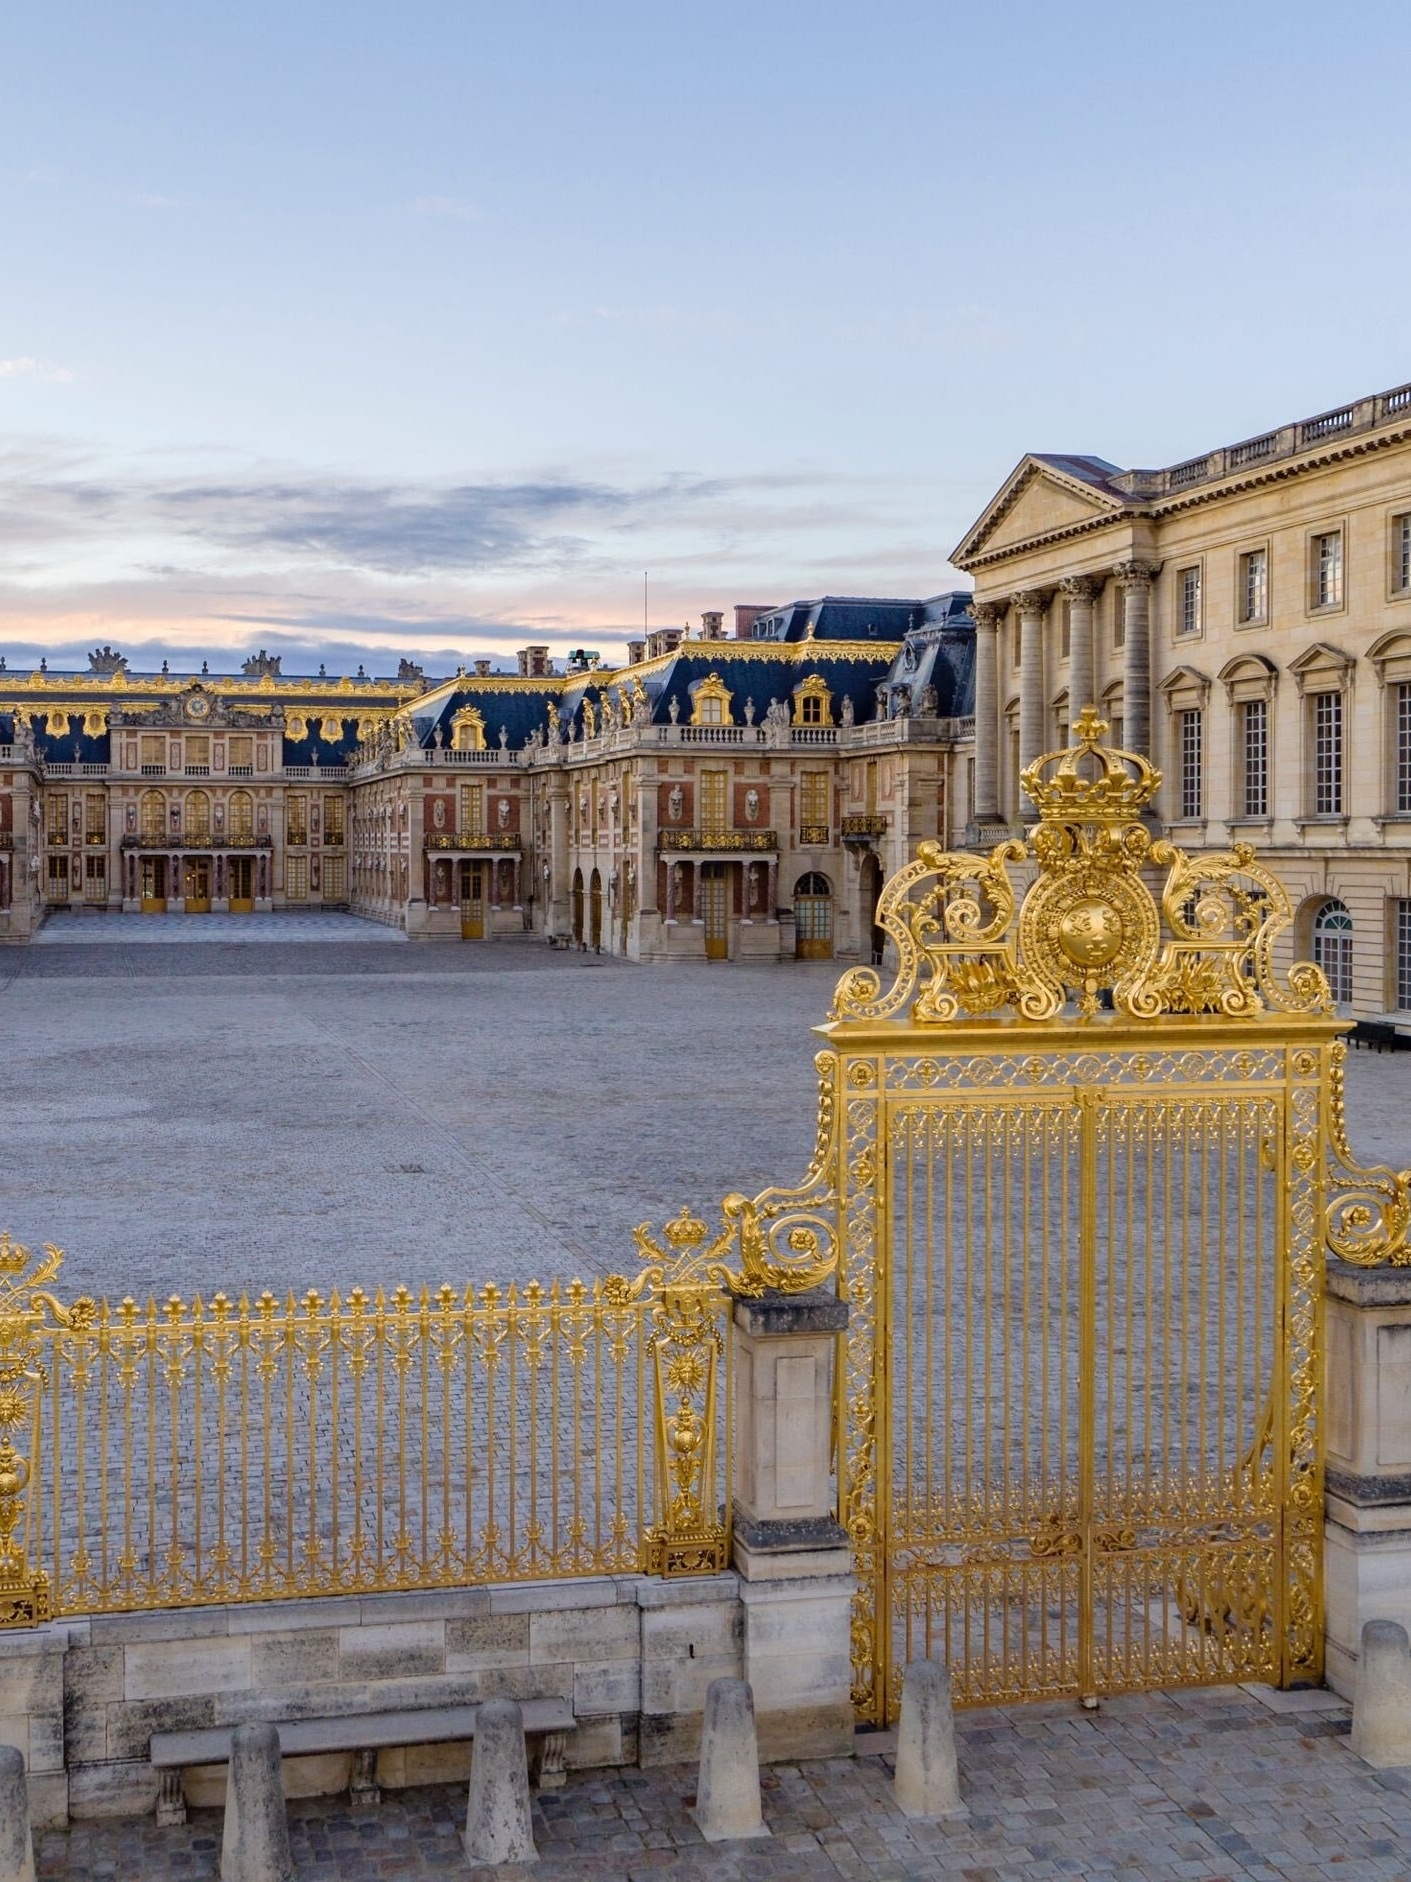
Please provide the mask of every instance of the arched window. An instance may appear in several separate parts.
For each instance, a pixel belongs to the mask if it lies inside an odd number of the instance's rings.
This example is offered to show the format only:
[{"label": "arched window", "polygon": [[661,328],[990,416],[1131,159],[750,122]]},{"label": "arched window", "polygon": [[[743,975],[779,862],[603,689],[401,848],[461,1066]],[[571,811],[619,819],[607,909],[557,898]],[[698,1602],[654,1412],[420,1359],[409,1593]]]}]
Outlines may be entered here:
[{"label": "arched window", "polygon": [[142,794],[140,809],[140,832],[143,841],[160,843],[166,839],[166,802],[164,793],[156,790],[148,790]]},{"label": "arched window", "polygon": [[184,810],[184,830],[187,843],[208,844],[211,836],[211,810],[209,796],[203,791],[191,791],[186,794]]},{"label": "arched window", "polygon": [[1316,914],[1313,927],[1313,945],[1314,959],[1327,978],[1334,1001],[1342,1005],[1352,1001],[1353,922],[1349,911],[1341,901],[1333,899],[1324,903]]},{"label": "arched window", "polygon": [[227,830],[231,841],[249,841],[253,836],[254,823],[253,816],[253,800],[249,792],[235,791],[230,796],[227,809]]}]

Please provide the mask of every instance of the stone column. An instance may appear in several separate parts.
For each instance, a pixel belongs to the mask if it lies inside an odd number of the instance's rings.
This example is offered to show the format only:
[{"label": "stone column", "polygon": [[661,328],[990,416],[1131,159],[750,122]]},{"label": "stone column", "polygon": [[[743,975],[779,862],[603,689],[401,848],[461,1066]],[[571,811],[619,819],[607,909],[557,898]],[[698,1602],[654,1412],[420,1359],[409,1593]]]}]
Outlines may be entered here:
[{"label": "stone column", "polygon": [[1060,585],[1069,607],[1069,719],[1071,743],[1071,728],[1086,707],[1097,705],[1094,659],[1094,605],[1099,585],[1095,578],[1088,576],[1066,578]]},{"label": "stone column", "polygon": [[[1041,591],[1023,591],[1012,597],[1019,619],[1020,645],[1020,688],[1019,719],[1021,772],[1043,754],[1045,747],[1045,713],[1043,643],[1044,600]],[[1021,792],[1019,812],[1023,821],[1032,822],[1037,814],[1027,795]]]},{"label": "stone column", "polygon": [[560,778],[551,781],[548,788],[550,844],[550,878],[548,886],[548,905],[545,915],[547,933],[562,939],[570,934],[568,844],[568,788],[566,782]]},{"label": "stone column", "polygon": [[974,839],[979,841],[987,829],[1000,824],[999,759],[998,628],[1006,609],[1003,603],[991,602],[976,604],[972,610],[976,623],[975,656],[975,800],[973,810]]},{"label": "stone column", "polygon": [[1151,692],[1150,593],[1157,566],[1143,561],[1133,560],[1118,565],[1114,572],[1124,591],[1123,747],[1149,757],[1151,744]]},{"label": "stone column", "polygon": [[692,920],[695,925],[703,925],[703,889],[702,866],[699,860],[693,860],[690,866],[692,870]]},{"label": "stone column", "polygon": [[1368,1620],[1389,1620],[1411,1629],[1411,1269],[1397,1268],[1364,1269],[1330,1258],[1326,1278],[1327,1386],[1327,1445],[1325,1473],[1326,1679],[1343,1698],[1353,1697],[1364,1626]]},{"label": "stone column", "polygon": [[833,1381],[839,1333],[847,1326],[848,1305],[822,1290],[813,1293],[737,1300],[734,1312],[737,1422],[733,1495],[733,1553],[744,1614],[744,1673],[753,1688],[762,1756],[817,1757],[847,1754],[853,1743],[850,1648],[851,1601],[855,1586],[846,1534],[836,1521],[832,1460]]}]

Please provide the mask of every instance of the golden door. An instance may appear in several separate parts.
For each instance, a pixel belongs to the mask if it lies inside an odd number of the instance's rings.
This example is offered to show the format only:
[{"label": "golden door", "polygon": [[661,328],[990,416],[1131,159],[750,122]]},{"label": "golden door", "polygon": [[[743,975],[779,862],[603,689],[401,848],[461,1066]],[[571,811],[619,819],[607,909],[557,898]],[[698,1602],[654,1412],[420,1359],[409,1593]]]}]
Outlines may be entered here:
[{"label": "golden door", "polygon": [[253,857],[233,857],[228,860],[228,906],[231,913],[253,913],[254,904],[253,881]]},{"label": "golden door", "polygon": [[167,906],[167,887],[168,859],[161,856],[143,856],[141,860],[141,890],[140,907],[142,913],[164,913]]},{"label": "golden door", "polygon": [[485,863],[478,861],[463,861],[460,866],[461,874],[461,939],[479,940],[484,938]]},{"label": "golden door", "polygon": [[702,908],[704,927],[705,954],[707,960],[724,960],[728,958],[728,936],[727,865],[716,863],[702,864]]},{"label": "golden door", "polygon": [[189,913],[204,913],[210,911],[211,901],[210,879],[211,865],[209,858],[186,858],[183,870],[184,909]]}]

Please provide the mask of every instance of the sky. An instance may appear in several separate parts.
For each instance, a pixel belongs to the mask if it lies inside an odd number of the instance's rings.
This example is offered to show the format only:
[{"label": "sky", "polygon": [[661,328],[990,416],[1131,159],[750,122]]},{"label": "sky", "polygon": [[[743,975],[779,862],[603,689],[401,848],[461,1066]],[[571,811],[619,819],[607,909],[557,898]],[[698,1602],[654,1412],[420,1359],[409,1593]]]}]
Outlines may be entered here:
[{"label": "sky", "polygon": [[141,667],[280,651],[287,671],[505,658],[528,640],[616,651],[626,635],[719,608],[836,593],[928,596],[958,583],[946,557],[1025,450],[1091,452],[1125,465],[1162,465],[1411,378],[1411,128],[1399,79],[1411,59],[1411,7],[1187,0],[1179,7],[752,0],[668,6],[626,0],[177,4],[0,0],[0,648],[10,665],[83,665],[87,648],[112,643]]}]

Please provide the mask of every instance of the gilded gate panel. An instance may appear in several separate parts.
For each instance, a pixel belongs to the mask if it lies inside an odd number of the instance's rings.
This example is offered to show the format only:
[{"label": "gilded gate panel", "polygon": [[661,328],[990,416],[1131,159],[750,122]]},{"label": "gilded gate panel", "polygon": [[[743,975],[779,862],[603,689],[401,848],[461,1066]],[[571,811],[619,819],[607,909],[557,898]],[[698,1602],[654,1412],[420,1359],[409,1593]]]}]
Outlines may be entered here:
[{"label": "gilded gate panel", "polygon": [[[976,1703],[1256,1677],[1286,1683],[1321,1673],[1321,1269],[1328,1247],[1355,1260],[1407,1259],[1411,1178],[1357,1167],[1341,1130],[1342,1026],[1315,967],[1274,974],[1273,944],[1291,920],[1287,895],[1247,846],[1195,858],[1152,836],[1145,810],[1160,778],[1142,756],[1105,749],[1091,710],[1075,725],[1076,744],[1025,773],[1038,827],[980,857],[927,846],[886,887],[877,913],[897,956],[890,988],[869,968],[843,975],[826,1035],[859,1108],[838,1157],[839,1287],[853,1305],[840,1387],[839,1509],[860,1569],[854,1628],[854,1698],[863,1719],[895,1717],[902,1665],[917,1653],[946,1658],[958,1697]],[[854,1152],[864,1113],[877,1137],[870,1164]]]}]

